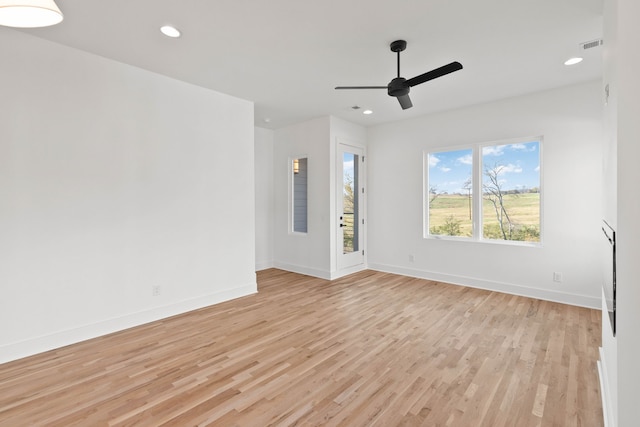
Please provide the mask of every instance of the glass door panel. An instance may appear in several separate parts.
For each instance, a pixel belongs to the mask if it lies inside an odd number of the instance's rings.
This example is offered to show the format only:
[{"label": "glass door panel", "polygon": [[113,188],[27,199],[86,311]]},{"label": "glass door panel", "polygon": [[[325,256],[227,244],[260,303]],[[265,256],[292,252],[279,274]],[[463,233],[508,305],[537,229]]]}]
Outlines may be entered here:
[{"label": "glass door panel", "polygon": [[358,169],[359,155],[346,152],[343,155],[343,216],[341,221],[343,232],[343,254],[360,251],[359,245],[358,208],[359,204],[358,189]]},{"label": "glass door panel", "polygon": [[338,224],[338,269],[356,266],[364,263],[363,239],[362,232],[363,228],[362,207],[363,190],[362,179],[362,173],[363,153],[361,148],[339,144],[338,157],[338,186],[337,190],[338,198],[337,202]]}]

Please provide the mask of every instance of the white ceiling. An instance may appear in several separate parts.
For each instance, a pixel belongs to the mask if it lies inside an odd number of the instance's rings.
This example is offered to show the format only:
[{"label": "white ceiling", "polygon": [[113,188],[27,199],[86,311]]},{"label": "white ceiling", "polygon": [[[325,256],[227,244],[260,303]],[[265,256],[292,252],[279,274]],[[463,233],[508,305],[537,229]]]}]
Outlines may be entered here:
[{"label": "white ceiling", "polygon": [[[21,30],[50,40],[255,102],[255,121],[257,126],[275,128],[329,114],[367,126],[595,79],[602,74],[601,48],[585,51],[582,64],[569,67],[562,65],[567,58],[578,54],[578,43],[602,37],[602,0],[193,0],[56,0],[66,18],[61,24],[49,28]],[[401,75],[410,78],[455,60],[463,64],[465,69],[412,88],[411,95],[414,107],[403,111],[396,100],[381,90],[335,91],[337,85],[386,85],[396,74],[396,55],[389,50],[389,42],[404,38],[409,46],[401,55]],[[170,23],[182,31],[182,38],[172,40],[159,33],[159,26]],[[354,105],[372,109],[375,113],[367,117],[352,109]]]}]

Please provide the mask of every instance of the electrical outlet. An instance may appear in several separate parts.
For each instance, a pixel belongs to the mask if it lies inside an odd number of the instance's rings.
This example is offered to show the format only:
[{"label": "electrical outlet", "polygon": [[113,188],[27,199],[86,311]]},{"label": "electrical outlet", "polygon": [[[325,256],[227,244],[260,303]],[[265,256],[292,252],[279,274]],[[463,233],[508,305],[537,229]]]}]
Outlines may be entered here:
[{"label": "electrical outlet", "polygon": [[152,296],[160,296],[161,292],[161,286],[157,285],[153,285],[155,286],[152,286]]},{"label": "electrical outlet", "polygon": [[415,259],[413,254],[409,254],[408,258],[410,263],[412,263],[416,260]]},{"label": "electrical outlet", "polygon": [[559,283],[561,283],[563,280],[563,276],[561,272],[554,272],[553,275],[553,281]]}]

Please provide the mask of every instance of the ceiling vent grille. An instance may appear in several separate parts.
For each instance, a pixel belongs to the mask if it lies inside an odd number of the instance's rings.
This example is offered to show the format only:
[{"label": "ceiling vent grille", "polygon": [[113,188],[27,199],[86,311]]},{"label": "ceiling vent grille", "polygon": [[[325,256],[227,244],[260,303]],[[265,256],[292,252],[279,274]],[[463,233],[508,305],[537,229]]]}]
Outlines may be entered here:
[{"label": "ceiling vent grille", "polygon": [[587,41],[587,42],[580,43],[580,47],[582,50],[586,50],[598,47],[602,45],[604,40],[600,39],[596,39],[596,40]]}]

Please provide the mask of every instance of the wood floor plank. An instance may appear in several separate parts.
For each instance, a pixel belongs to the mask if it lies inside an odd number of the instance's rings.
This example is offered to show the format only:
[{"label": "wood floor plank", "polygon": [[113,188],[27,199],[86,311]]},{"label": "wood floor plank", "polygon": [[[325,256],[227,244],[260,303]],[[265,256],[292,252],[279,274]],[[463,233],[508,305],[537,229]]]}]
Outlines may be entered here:
[{"label": "wood floor plank", "polygon": [[600,335],[600,311],[367,270],[332,282],[270,268],[258,273],[259,293],[9,363],[0,365],[0,427],[33,426],[376,426],[603,426],[596,365]]}]

